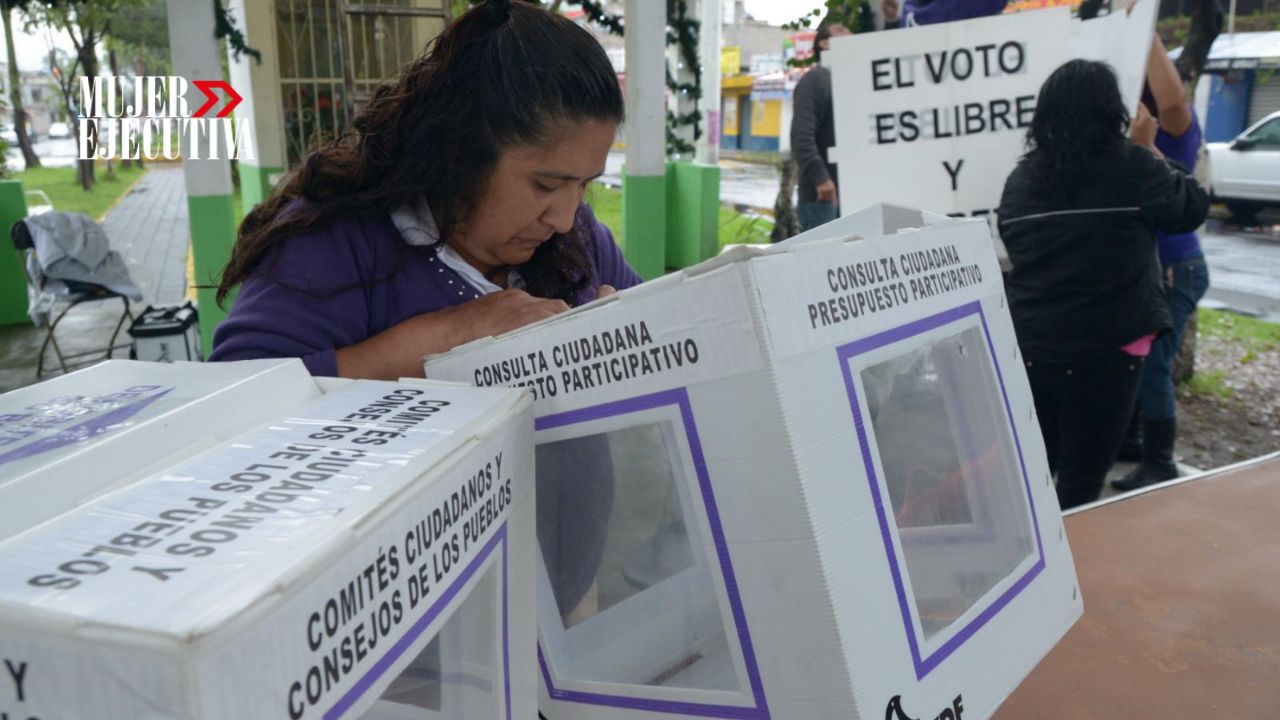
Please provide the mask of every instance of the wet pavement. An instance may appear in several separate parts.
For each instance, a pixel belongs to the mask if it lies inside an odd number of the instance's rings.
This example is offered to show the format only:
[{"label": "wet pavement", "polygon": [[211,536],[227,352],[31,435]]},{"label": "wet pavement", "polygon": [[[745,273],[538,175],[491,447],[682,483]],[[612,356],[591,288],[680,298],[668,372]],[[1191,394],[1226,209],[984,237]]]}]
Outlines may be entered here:
[{"label": "wet pavement", "polygon": [[[69,167],[75,164],[77,156],[76,141],[72,138],[50,138],[46,136],[39,136],[32,145],[34,153],[40,158],[43,167]],[[8,166],[12,169],[20,169],[25,167],[20,148],[12,143],[7,154],[8,160]]]},{"label": "wet pavement", "polygon": [[[143,292],[144,301],[130,304],[135,316],[149,305],[181,303],[186,295],[186,262],[189,244],[189,229],[183,172],[179,164],[154,165],[106,215],[103,226],[112,248],[123,256],[135,285]],[[71,310],[57,328],[58,342],[65,355],[101,349],[97,354],[83,359],[93,361],[103,358],[113,330],[122,313],[122,303],[118,298],[85,303]],[[0,326],[0,393],[37,382],[37,359],[47,331],[28,325]],[[128,357],[127,321],[117,338],[114,358]],[[57,367],[57,360],[51,347],[45,354],[46,378],[50,376],[49,367]]]},{"label": "wet pavement", "polygon": [[1210,288],[1202,304],[1207,307],[1231,310],[1280,323],[1280,210],[1271,214],[1261,214],[1262,226],[1242,228],[1222,219],[1210,219],[1201,235],[1201,243],[1210,272]]}]

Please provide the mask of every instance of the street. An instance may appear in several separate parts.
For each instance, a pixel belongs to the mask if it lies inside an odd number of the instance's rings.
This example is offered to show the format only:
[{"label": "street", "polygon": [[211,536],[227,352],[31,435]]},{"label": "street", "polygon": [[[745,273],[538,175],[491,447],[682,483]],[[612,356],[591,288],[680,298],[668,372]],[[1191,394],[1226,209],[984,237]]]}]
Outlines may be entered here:
[{"label": "street", "polygon": [[[69,167],[75,164],[77,152],[75,138],[60,138],[52,139],[42,135],[33,143],[33,150],[44,167]],[[10,147],[7,154],[8,166],[11,171],[22,170],[24,165],[21,151],[14,142]]]},{"label": "street", "polygon": [[1210,218],[1201,237],[1201,243],[1210,271],[1210,288],[1202,304],[1207,307],[1228,309],[1280,323],[1280,223],[1280,214],[1264,215],[1263,220],[1270,220],[1270,224],[1259,228],[1244,229]]}]

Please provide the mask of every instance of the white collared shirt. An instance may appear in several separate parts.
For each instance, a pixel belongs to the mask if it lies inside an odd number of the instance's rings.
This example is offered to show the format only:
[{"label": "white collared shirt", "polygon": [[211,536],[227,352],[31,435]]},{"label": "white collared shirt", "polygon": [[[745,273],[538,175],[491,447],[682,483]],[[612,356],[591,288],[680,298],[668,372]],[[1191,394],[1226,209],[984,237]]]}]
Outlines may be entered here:
[{"label": "white collared shirt", "polygon": [[[392,212],[391,217],[393,224],[407,243],[412,246],[435,247],[440,261],[458,274],[470,284],[481,294],[489,294],[504,289],[492,282],[447,244],[440,241],[440,232],[424,196],[413,204],[403,206]],[[508,276],[508,287],[514,288],[523,287],[523,280],[515,270],[510,270]]]}]

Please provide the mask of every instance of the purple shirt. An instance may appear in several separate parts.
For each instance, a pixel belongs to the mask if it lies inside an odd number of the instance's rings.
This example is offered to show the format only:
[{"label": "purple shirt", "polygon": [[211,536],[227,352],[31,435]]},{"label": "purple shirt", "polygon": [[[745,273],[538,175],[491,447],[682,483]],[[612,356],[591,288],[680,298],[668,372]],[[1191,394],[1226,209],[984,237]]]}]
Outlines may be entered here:
[{"label": "purple shirt", "polygon": [[[481,294],[461,276],[438,259],[435,247],[411,246],[404,242],[388,214],[346,218],[292,237],[270,250],[243,285],[228,317],[215,331],[211,362],[260,358],[299,357],[314,376],[337,376],[336,351],[370,338],[405,320],[475,299]],[[596,271],[587,286],[577,294],[575,306],[595,299],[600,284],[609,284],[620,290],[642,282],[626,262],[610,231],[598,222],[589,207],[581,205],[575,221]]]},{"label": "purple shirt", "polygon": [[900,23],[904,26],[933,24],[999,14],[1004,10],[1008,0],[906,0],[903,4]]},{"label": "purple shirt", "polygon": [[[1194,172],[1202,138],[1202,132],[1197,118],[1193,110],[1191,126],[1181,137],[1175,137],[1167,133],[1162,129],[1158,130],[1155,142],[1156,147],[1168,158],[1175,160],[1185,165],[1189,171]],[[1157,233],[1157,243],[1159,259],[1163,268],[1173,263],[1200,256],[1202,253],[1197,234],[1193,232],[1175,234]]]}]

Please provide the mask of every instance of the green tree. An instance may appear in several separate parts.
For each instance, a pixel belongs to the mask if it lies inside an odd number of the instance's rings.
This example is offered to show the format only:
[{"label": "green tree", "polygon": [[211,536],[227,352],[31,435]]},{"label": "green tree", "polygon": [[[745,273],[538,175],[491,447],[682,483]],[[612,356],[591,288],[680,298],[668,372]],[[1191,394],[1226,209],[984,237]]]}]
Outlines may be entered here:
[{"label": "green tree", "polygon": [[[807,29],[816,29],[824,14],[831,14],[834,23],[844,26],[853,33],[858,33],[875,31],[875,17],[871,4],[868,0],[825,0],[825,9],[815,9],[810,13],[784,25],[784,28],[795,31]],[[816,54],[803,59],[790,58],[787,64],[792,67],[803,67],[813,64],[816,60]]]},{"label": "green tree", "polygon": [[[81,0],[50,5],[28,3],[26,9],[29,27],[44,27],[55,32],[64,32],[70,39],[75,50],[76,64],[82,77],[91,79],[97,77],[100,69],[97,47],[105,36],[107,26],[113,14],[123,8],[137,5],[140,0]],[[79,159],[77,163],[77,180],[87,192],[95,183],[93,159]],[[96,148],[98,139],[95,128],[90,134],[89,148]],[[72,76],[66,76],[66,80],[72,89],[76,87]],[[68,95],[64,85],[64,97]]]}]

